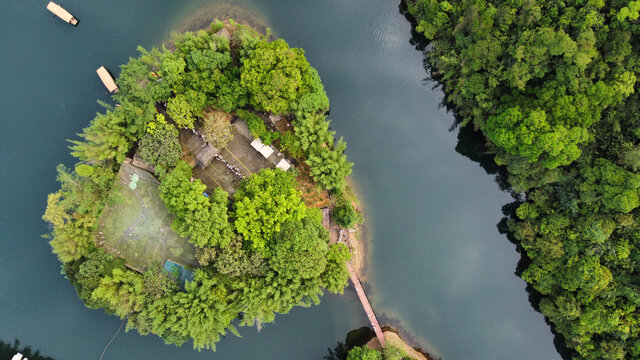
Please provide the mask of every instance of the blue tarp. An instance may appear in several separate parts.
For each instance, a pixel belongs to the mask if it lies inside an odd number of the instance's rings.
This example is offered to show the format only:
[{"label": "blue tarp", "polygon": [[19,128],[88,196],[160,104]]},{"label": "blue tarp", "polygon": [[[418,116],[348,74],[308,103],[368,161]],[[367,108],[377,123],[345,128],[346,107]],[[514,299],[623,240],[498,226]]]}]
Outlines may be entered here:
[{"label": "blue tarp", "polygon": [[163,269],[179,281],[181,285],[184,285],[185,281],[193,281],[193,271],[187,269],[182,265],[176,263],[170,260],[167,260],[164,265]]}]

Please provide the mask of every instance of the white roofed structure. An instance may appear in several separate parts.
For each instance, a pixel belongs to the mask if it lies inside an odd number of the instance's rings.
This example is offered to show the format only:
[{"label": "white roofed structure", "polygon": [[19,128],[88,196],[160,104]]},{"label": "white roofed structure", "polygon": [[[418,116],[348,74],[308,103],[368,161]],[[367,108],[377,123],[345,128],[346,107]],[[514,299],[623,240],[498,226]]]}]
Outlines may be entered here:
[{"label": "white roofed structure", "polygon": [[274,151],[270,146],[263,144],[260,139],[258,138],[257,138],[252,141],[250,145],[266,158],[270,158],[268,157],[275,152]]},{"label": "white roofed structure", "polygon": [[281,159],[279,163],[275,167],[284,171],[287,171],[291,166],[291,164],[285,159]]}]

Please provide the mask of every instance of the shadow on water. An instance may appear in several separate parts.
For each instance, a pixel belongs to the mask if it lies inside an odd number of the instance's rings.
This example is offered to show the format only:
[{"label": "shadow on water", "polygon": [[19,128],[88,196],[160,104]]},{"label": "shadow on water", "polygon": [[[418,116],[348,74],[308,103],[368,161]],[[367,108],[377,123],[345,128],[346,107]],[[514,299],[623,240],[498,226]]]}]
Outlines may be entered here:
[{"label": "shadow on water", "polygon": [[21,347],[19,339],[14,339],[13,343],[3,342],[5,341],[0,340],[0,359],[10,359],[18,353],[21,353],[22,355],[30,360],[54,360],[53,358],[46,356],[41,355],[39,350],[35,350],[35,352],[28,346]]},{"label": "shadow on water", "polygon": [[[520,255],[514,274],[521,278],[524,271],[530,265],[531,261],[509,227],[509,223],[516,219],[516,210],[524,201],[524,194],[518,193],[513,190],[508,182],[508,174],[505,166],[499,166],[494,162],[494,157],[487,148],[485,140],[481,133],[470,126],[461,127],[462,120],[454,106],[443,98],[439,105],[455,116],[449,131],[459,130],[457,138],[458,142],[455,148],[456,152],[479,164],[488,174],[495,175],[495,180],[501,190],[510,193],[515,201],[505,204],[501,209],[504,216],[496,225],[499,233],[503,235],[516,246],[516,250]],[[428,54],[431,48],[426,38],[415,30],[417,24],[415,20],[409,13],[404,0],[399,3],[399,11],[411,24],[411,37],[409,41],[417,50],[423,53],[423,64],[428,76],[423,80],[425,84],[432,84],[433,88],[441,88],[446,90],[441,82],[442,75],[429,61]],[[551,331],[554,336],[553,341],[555,348],[563,359],[568,360],[575,355],[565,344],[565,340],[545,316],[545,321],[549,326]],[[540,312],[539,305],[543,296],[527,282],[526,287],[529,302],[536,312]]]},{"label": "shadow on water", "polygon": [[347,334],[344,342],[338,342],[334,349],[328,348],[328,354],[323,357],[323,359],[328,360],[346,360],[347,355],[348,351],[354,347],[360,346],[364,345],[375,336],[375,332],[367,326],[364,326],[357,329],[352,330],[349,332]]}]

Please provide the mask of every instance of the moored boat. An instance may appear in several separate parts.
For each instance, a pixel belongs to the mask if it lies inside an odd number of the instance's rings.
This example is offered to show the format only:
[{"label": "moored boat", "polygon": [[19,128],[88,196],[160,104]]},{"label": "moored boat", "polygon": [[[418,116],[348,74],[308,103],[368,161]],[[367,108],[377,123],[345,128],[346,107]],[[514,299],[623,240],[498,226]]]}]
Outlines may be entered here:
[{"label": "moored boat", "polygon": [[64,21],[71,24],[75,26],[77,25],[78,21],[75,17],[66,10],[59,5],[53,2],[49,2],[47,6],[47,9],[60,18]]}]

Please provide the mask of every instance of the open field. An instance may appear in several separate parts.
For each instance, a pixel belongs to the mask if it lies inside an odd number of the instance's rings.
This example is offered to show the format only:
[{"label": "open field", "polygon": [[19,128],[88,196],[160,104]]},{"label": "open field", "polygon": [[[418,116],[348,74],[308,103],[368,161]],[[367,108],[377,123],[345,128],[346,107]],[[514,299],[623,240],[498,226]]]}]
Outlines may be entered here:
[{"label": "open field", "polygon": [[[169,259],[181,264],[194,267],[198,265],[194,255],[196,249],[186,239],[180,236],[171,229],[173,217],[165,208],[163,203],[159,196],[159,182],[149,173],[132,165],[125,161],[122,165],[112,195],[117,201],[104,209],[99,222],[99,230],[103,238],[102,242],[106,247],[127,259],[127,264],[139,270],[145,270],[152,262],[158,262],[162,264]],[[134,173],[139,176],[135,190],[130,189],[128,185]]]}]

